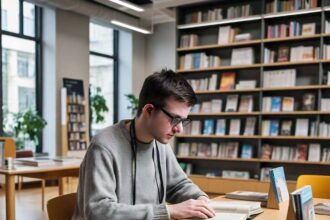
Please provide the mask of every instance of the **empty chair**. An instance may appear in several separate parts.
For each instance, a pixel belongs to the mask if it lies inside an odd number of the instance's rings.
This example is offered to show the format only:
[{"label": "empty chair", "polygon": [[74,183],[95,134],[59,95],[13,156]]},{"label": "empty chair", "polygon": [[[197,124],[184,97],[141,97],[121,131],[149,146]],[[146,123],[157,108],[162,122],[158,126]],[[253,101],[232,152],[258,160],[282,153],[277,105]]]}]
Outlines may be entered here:
[{"label": "empty chair", "polygon": [[77,193],[69,193],[71,194],[67,194],[59,196],[49,200],[47,203],[47,209],[49,220],[71,220],[71,218],[73,214],[76,202]]},{"label": "empty chair", "polygon": [[307,185],[311,185],[313,193],[313,197],[318,198],[330,199],[330,192],[329,188],[330,184],[330,176],[320,175],[302,175],[298,177],[297,184],[297,189],[302,187],[303,186]]}]

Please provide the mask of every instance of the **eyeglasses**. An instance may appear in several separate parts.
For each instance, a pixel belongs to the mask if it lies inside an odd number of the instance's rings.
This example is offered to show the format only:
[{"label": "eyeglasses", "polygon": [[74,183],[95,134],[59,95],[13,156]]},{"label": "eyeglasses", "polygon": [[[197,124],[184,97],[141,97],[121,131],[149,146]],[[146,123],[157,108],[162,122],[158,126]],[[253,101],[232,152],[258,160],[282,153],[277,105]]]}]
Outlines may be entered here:
[{"label": "eyeglasses", "polygon": [[178,124],[182,122],[182,126],[185,127],[192,121],[188,118],[182,118],[177,116],[173,116],[172,114],[168,112],[164,109],[162,107],[158,107],[161,111],[167,115],[171,120],[171,122],[170,122],[173,127],[178,125]]}]

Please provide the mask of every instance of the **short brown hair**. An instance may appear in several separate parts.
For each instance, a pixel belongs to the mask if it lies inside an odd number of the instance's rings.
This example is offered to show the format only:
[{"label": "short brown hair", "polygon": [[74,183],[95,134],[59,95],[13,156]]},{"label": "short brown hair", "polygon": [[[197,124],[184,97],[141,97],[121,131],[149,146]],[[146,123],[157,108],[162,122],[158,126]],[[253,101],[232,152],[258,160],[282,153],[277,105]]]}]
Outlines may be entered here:
[{"label": "short brown hair", "polygon": [[197,99],[195,94],[192,88],[185,78],[171,70],[163,69],[159,72],[156,72],[146,78],[143,84],[139,97],[139,102],[137,115],[139,116],[141,114],[143,107],[147,104],[152,104],[158,107],[164,107],[166,103],[167,99],[173,97],[176,101],[187,103],[188,106],[192,106],[196,103]]}]

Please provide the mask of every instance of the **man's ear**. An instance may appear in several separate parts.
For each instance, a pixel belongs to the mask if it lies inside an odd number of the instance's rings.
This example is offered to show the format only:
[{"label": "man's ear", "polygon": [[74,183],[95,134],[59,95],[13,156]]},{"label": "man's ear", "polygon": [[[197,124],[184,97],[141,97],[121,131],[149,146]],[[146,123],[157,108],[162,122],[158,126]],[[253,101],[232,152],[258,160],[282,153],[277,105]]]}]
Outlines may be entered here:
[{"label": "man's ear", "polygon": [[150,114],[154,111],[152,110],[156,110],[155,109],[154,105],[150,104],[146,104],[143,108],[143,112],[145,112],[149,114]]}]

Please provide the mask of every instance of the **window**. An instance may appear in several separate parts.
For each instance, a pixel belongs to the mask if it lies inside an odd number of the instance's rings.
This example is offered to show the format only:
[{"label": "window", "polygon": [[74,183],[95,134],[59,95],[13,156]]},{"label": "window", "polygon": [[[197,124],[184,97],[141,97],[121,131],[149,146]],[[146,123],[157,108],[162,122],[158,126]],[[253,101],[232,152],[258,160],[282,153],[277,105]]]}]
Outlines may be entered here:
[{"label": "window", "polygon": [[[2,107],[0,111],[0,121],[2,125],[0,128],[0,136],[5,134],[13,135],[13,113],[17,113],[31,108],[37,110],[40,114],[42,111],[41,106],[42,106],[40,93],[41,89],[41,70],[40,66],[41,60],[41,37],[40,33],[41,19],[41,9],[30,3],[22,0],[1,0],[1,10],[2,14],[1,29],[1,48],[2,60],[1,62],[2,74],[0,74],[1,89],[0,94],[0,104]],[[38,152],[43,151],[40,144],[37,149],[31,149]]]},{"label": "window", "polygon": [[117,112],[118,76],[117,64],[118,62],[118,53],[117,49],[118,41],[118,32],[110,27],[105,26],[95,23],[91,22],[90,25],[90,93],[91,99],[97,92],[97,88],[101,89],[100,94],[105,98],[107,106],[110,110],[104,114],[104,122],[95,123],[94,120],[91,124],[91,129],[90,133],[92,136],[99,130],[113,124],[117,121],[118,114]]}]

